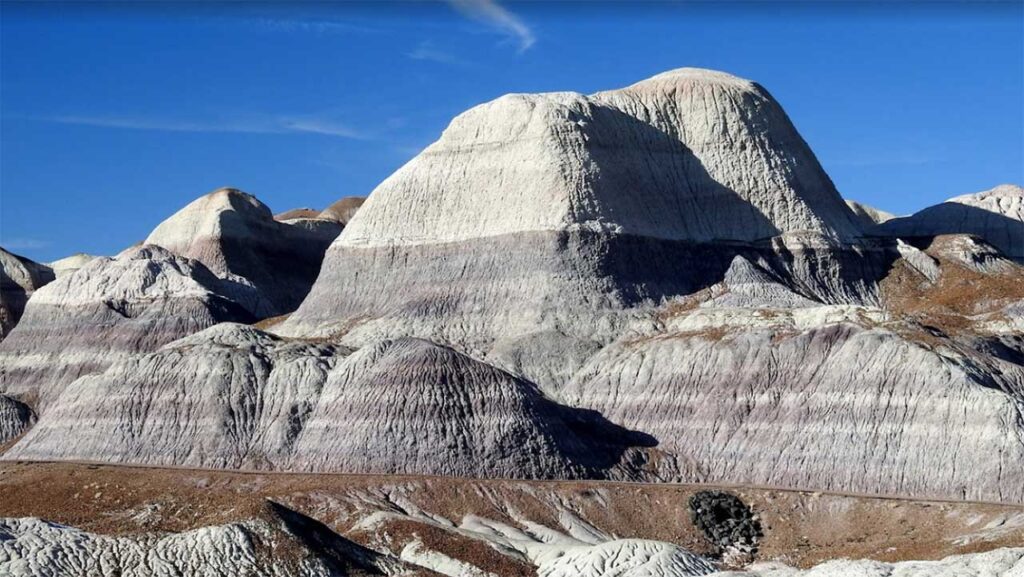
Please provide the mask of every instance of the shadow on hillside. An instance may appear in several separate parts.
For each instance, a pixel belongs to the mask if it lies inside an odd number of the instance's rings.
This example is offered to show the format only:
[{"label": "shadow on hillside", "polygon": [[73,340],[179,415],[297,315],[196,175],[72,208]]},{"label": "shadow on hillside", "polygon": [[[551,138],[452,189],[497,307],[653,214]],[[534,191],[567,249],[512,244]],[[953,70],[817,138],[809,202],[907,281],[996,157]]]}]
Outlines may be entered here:
[{"label": "shadow on hillside", "polygon": [[973,235],[981,238],[1018,263],[1024,264],[1024,223],[1004,215],[980,208],[953,202],[946,202],[925,209],[911,216],[898,218],[885,222],[870,230],[871,236],[894,238],[898,237],[920,248],[927,248],[937,235],[962,234]]}]

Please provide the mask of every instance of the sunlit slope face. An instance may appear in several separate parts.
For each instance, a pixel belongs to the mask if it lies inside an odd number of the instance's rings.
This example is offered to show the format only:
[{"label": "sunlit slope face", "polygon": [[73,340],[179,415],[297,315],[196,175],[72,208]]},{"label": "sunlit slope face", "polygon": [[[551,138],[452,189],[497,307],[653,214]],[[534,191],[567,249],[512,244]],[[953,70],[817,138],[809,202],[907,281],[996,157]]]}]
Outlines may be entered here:
[{"label": "sunlit slope face", "polygon": [[845,241],[860,235],[859,227],[814,156],[776,101],[758,85],[720,72],[680,68],[622,89],[588,96],[574,93],[512,94],[474,108],[455,118],[440,139],[379,186],[340,239],[343,246],[373,246],[449,242],[530,231],[593,229],[675,240],[758,240],[786,232],[811,231]]}]

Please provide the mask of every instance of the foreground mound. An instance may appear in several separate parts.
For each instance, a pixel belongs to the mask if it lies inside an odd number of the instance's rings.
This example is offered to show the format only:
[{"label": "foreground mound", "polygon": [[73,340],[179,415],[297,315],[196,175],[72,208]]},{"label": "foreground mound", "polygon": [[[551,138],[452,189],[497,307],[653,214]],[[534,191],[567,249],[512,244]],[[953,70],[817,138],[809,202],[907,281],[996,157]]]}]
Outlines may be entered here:
[{"label": "foreground mound", "polygon": [[1004,184],[983,192],[959,196],[918,212],[911,216],[890,220],[877,229],[878,233],[898,236],[902,238],[931,237],[947,234],[969,234],[977,236],[1000,249],[1003,253],[1020,263],[1024,263],[1024,188],[1011,184]]},{"label": "foreground mound", "polygon": [[124,536],[99,535],[33,518],[0,518],[0,574],[34,576],[86,575],[98,577],[167,577],[183,575],[204,575],[258,577],[337,577],[367,575],[384,575],[429,577],[436,574],[366,548],[343,538],[318,522],[275,503],[268,502],[250,519],[230,524],[205,527],[179,533],[163,534],[147,533]]},{"label": "foreground mound", "polygon": [[395,473],[422,473],[478,477],[569,478],[601,476],[618,464],[624,450],[639,439],[606,422],[596,414],[563,407],[545,398],[532,384],[451,349],[418,339],[399,339],[361,349],[330,374],[313,415],[297,443],[295,466],[303,469]]},{"label": "foreground mound", "polygon": [[539,577],[604,577],[610,575],[632,576],[689,577],[715,574],[715,567],[709,561],[670,543],[633,539],[610,541],[596,545],[571,549],[563,555],[541,565],[538,569]]},{"label": "foreground mound", "polygon": [[275,219],[269,208],[254,197],[236,189],[223,188],[197,199],[159,225],[146,240],[146,244],[158,245],[180,255],[200,261],[219,276],[241,276],[262,292],[270,307],[252,312],[261,317],[284,314],[295,309],[308,292],[319,271],[324,252],[343,227],[332,220],[300,218],[292,222],[280,222]]},{"label": "foreground mound", "polygon": [[0,247],[0,340],[1,342],[20,320],[27,302],[32,293],[54,279],[54,272],[50,268],[9,252]]},{"label": "foreground mound", "polygon": [[133,353],[153,350],[162,345],[225,320],[248,320],[253,317],[248,313],[257,297],[252,287],[219,279],[198,262],[174,255],[159,247],[144,246],[129,249],[114,258],[97,258],[72,274],[64,276],[36,292],[26,308],[22,321],[0,345],[0,391],[17,396],[42,409],[58,396],[65,386],[81,375],[98,371]]},{"label": "foreground mound", "polygon": [[452,350],[413,338],[380,343],[347,356],[345,348],[286,341],[244,325],[222,324],[149,353],[124,360],[102,374],[81,378],[69,387],[38,425],[4,456],[13,459],[61,459],[225,468],[248,468],[375,473],[413,473],[491,477],[566,478],[608,475],[632,440],[629,435],[591,413],[565,408],[546,399],[533,385]]}]

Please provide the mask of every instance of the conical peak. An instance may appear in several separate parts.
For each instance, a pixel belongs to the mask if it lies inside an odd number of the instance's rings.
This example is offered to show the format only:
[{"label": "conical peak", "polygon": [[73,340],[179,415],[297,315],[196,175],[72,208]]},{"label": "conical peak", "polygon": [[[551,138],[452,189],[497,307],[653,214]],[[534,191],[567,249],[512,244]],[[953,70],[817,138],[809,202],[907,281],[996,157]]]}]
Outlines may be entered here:
[{"label": "conical peak", "polygon": [[222,215],[231,214],[231,227],[258,225],[274,222],[271,210],[254,196],[233,188],[220,188],[193,201],[157,226],[146,240],[146,244],[155,244],[177,250],[201,236],[219,236],[224,233]]},{"label": "conical peak", "polygon": [[222,187],[211,192],[198,199],[182,210],[198,210],[211,211],[232,210],[242,213],[250,214],[263,218],[273,218],[272,211],[253,195],[236,188]]}]

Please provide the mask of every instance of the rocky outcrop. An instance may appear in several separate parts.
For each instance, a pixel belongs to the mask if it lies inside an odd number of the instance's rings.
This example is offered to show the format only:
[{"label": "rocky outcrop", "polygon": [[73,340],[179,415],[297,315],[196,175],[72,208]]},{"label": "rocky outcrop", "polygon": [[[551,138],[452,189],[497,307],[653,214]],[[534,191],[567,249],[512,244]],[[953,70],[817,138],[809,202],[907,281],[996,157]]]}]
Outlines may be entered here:
[{"label": "rocky outcrop", "polygon": [[71,384],[41,421],[5,458],[81,460],[198,467],[456,475],[485,477],[570,478],[609,475],[628,446],[643,440],[603,421],[595,414],[563,407],[545,398],[533,385],[445,347],[414,339],[383,342],[351,354],[339,347],[287,341],[247,326],[225,323],[170,344],[155,353],[128,358],[99,375],[84,377]]},{"label": "rocky outcrop", "polygon": [[[164,536],[106,537],[32,518],[0,520],[0,572],[10,575],[39,576],[79,575],[149,577],[193,574],[265,576],[278,575],[283,567],[265,567],[254,542],[257,531],[270,532],[264,527],[247,527],[241,524],[204,528],[180,534]],[[322,565],[318,571],[310,571],[309,575],[330,575]],[[295,576],[299,572],[287,572]]]},{"label": "rocky outcrop", "polygon": [[223,188],[199,198],[162,223],[150,234],[144,243],[160,246],[176,254],[200,261],[216,274],[225,278],[241,277],[257,288],[263,295],[268,306],[251,312],[260,317],[284,314],[295,309],[308,292],[319,271],[324,252],[341,230],[341,225],[331,220],[316,218],[298,218],[283,222],[275,220],[269,209],[254,197],[236,189]]},{"label": "rocky outcrop", "polygon": [[1006,255],[1019,263],[1024,263],[1024,188],[1011,184],[1004,184],[983,192],[959,196],[918,212],[911,216],[893,219],[880,226],[875,233],[896,236],[903,238],[928,237],[952,234],[968,234],[977,236],[1000,249]]},{"label": "rocky outcrop", "polygon": [[[6,575],[56,577],[66,575],[87,575],[99,577],[169,577],[179,575],[227,575],[247,577],[328,577],[352,575],[380,575],[431,577],[441,575],[495,575],[445,555],[409,545],[404,556],[417,559],[408,563],[348,541],[312,519],[293,512],[275,518],[270,516],[172,534],[99,535],[35,518],[0,518],[0,572]],[[1002,548],[986,552],[952,556],[936,561],[905,561],[890,563],[867,560],[839,560],[823,562],[803,571],[777,562],[757,563],[738,571],[719,570],[713,563],[672,543],[641,539],[616,539],[587,543],[547,530],[544,535],[555,542],[527,544],[528,533],[514,546],[525,547],[535,559],[537,574],[542,577],[690,577],[707,575],[719,577],[1015,577],[1024,567],[1024,548]],[[496,541],[508,542],[498,531],[512,529],[498,525],[479,527],[493,532]]]},{"label": "rocky outcrop", "polygon": [[256,307],[259,296],[252,287],[218,278],[199,262],[174,255],[159,247],[144,246],[129,249],[114,258],[99,257],[72,274],[64,276],[36,292],[26,308],[22,321],[0,345],[0,391],[21,398],[41,411],[70,383],[81,375],[101,371],[109,365],[134,353],[154,350],[164,344],[223,321],[252,319],[249,311]]},{"label": "rocky outcrop", "polygon": [[26,405],[6,395],[0,394],[0,447],[11,440],[16,438],[30,428],[35,421],[35,416],[32,410]]},{"label": "rocky outcrop", "polygon": [[0,248],[0,341],[2,341],[20,320],[29,297],[37,290],[54,279],[54,272],[49,267],[34,262],[24,257],[19,256]]},{"label": "rocky outcrop", "polygon": [[48,263],[48,265],[53,271],[56,277],[64,276],[73,273],[85,265],[99,257],[84,253],[77,253],[67,257]]},{"label": "rocky outcrop", "polygon": [[239,522],[168,534],[148,533],[119,536],[99,535],[35,518],[0,518],[0,574],[13,576],[54,577],[69,575],[85,575],[97,577],[172,577],[186,575],[257,577],[338,577],[354,575],[389,575],[411,577],[431,577],[437,574],[363,547],[340,536],[314,520],[271,501],[257,517]]},{"label": "rocky outcrop", "polygon": [[845,200],[848,206],[860,222],[863,229],[868,230],[881,223],[897,218],[894,214],[851,200]]}]

